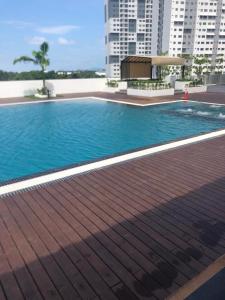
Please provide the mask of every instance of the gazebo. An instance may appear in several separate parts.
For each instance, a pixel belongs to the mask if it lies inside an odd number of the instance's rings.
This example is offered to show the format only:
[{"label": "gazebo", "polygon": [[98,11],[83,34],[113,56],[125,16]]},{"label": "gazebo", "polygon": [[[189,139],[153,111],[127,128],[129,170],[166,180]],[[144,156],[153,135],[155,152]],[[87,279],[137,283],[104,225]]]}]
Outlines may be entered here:
[{"label": "gazebo", "polygon": [[183,58],[178,57],[162,56],[129,56],[122,60],[121,63],[121,80],[126,80],[142,78],[145,79],[152,79],[153,77],[153,70],[154,66],[159,67],[159,71],[161,66],[168,65],[180,65],[182,69],[182,77],[184,77],[185,63],[185,59]]}]

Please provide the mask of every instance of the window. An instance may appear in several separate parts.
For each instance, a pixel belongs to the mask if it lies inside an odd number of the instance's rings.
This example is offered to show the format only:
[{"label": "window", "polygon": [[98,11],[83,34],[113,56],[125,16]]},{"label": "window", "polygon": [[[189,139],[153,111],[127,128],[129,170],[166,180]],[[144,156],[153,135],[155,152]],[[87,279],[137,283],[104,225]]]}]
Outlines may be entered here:
[{"label": "window", "polygon": [[136,32],[136,19],[129,19],[129,32]]},{"label": "window", "polygon": [[119,33],[110,33],[109,36],[109,42],[115,41],[119,41]]},{"label": "window", "polygon": [[111,55],[110,57],[109,55],[109,64],[114,64],[119,63],[119,56],[115,55]]},{"label": "window", "polygon": [[136,53],[136,43],[134,42],[129,42],[128,49],[129,55],[135,55]]},{"label": "window", "polygon": [[145,18],[145,0],[138,0],[137,16],[139,18]]},{"label": "window", "polygon": [[137,41],[140,42],[144,41],[145,39],[145,34],[143,33],[138,33],[137,36]]}]

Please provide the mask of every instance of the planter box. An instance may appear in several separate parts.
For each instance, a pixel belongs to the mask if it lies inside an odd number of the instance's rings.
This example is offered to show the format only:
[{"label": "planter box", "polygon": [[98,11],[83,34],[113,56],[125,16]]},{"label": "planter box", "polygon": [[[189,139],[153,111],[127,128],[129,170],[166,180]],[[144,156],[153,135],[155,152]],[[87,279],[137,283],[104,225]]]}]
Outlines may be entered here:
[{"label": "planter box", "polygon": [[156,90],[147,90],[133,89],[129,89],[128,87],[127,91],[127,95],[135,96],[146,97],[154,97],[165,96],[169,96],[174,95],[174,89],[172,88],[168,89]]},{"label": "planter box", "polygon": [[112,87],[105,87],[104,92],[113,93],[115,93],[119,91],[119,87],[114,87],[116,88]]},{"label": "planter box", "polygon": [[127,88],[127,82],[125,81],[120,82],[118,83],[119,87],[118,85],[119,90],[126,90]]},{"label": "planter box", "polygon": [[[187,88],[189,93],[199,93],[206,92],[207,90],[207,86],[203,85],[202,86],[190,87],[188,86]],[[185,87],[190,84],[190,81],[176,81],[175,84],[175,90],[180,90],[185,91]]]},{"label": "planter box", "polygon": [[185,86],[190,84],[191,81],[176,81],[175,84],[175,90],[180,90],[184,91],[185,90]]},{"label": "planter box", "polygon": [[188,88],[188,92],[191,93],[202,93],[207,92],[207,86],[205,85],[203,86],[189,87]]},{"label": "planter box", "polygon": [[43,99],[47,99],[49,97],[47,95],[37,94],[33,95],[37,98]]},{"label": "planter box", "polygon": [[115,93],[121,90],[126,90],[127,88],[127,82],[122,82],[118,81],[118,87],[110,87],[106,86],[104,90],[106,92],[111,93]]}]

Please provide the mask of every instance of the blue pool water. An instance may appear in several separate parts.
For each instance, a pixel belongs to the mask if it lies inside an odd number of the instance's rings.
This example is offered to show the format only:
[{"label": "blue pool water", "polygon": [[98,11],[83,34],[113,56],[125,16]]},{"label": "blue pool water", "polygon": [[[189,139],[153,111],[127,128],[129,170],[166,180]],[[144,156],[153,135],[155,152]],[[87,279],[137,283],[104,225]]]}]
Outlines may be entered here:
[{"label": "blue pool water", "polygon": [[214,299],[215,300],[224,300],[225,298],[225,283],[224,285],[225,279],[225,268],[224,268],[216,274],[201,286],[188,297],[184,300],[200,300],[198,299],[210,300]]},{"label": "blue pool water", "polygon": [[140,107],[118,104],[95,100],[86,100],[55,102],[49,102],[38,104],[33,104],[6,106],[0,108],[0,182],[6,181],[38,173],[66,167],[72,164],[82,163],[121,153],[172,141],[220,129],[225,127],[225,107],[193,103],[186,104],[182,102],[145,107]]}]

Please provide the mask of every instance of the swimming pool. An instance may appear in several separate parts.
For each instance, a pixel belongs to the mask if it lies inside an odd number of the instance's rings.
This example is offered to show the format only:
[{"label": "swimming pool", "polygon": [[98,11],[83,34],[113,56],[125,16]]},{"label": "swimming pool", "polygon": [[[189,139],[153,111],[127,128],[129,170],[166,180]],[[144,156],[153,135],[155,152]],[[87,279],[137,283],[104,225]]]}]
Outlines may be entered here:
[{"label": "swimming pool", "polygon": [[26,176],[34,176],[43,172],[51,172],[63,168],[68,168],[77,164],[84,164],[92,161],[133,151],[142,148],[151,147],[157,144],[161,144],[225,128],[225,106],[210,105],[193,102],[186,103],[182,102],[142,107],[114,103],[91,99],[76,100],[5,106],[0,107],[0,143],[1,147],[0,156],[0,184],[13,180],[19,180]]}]

